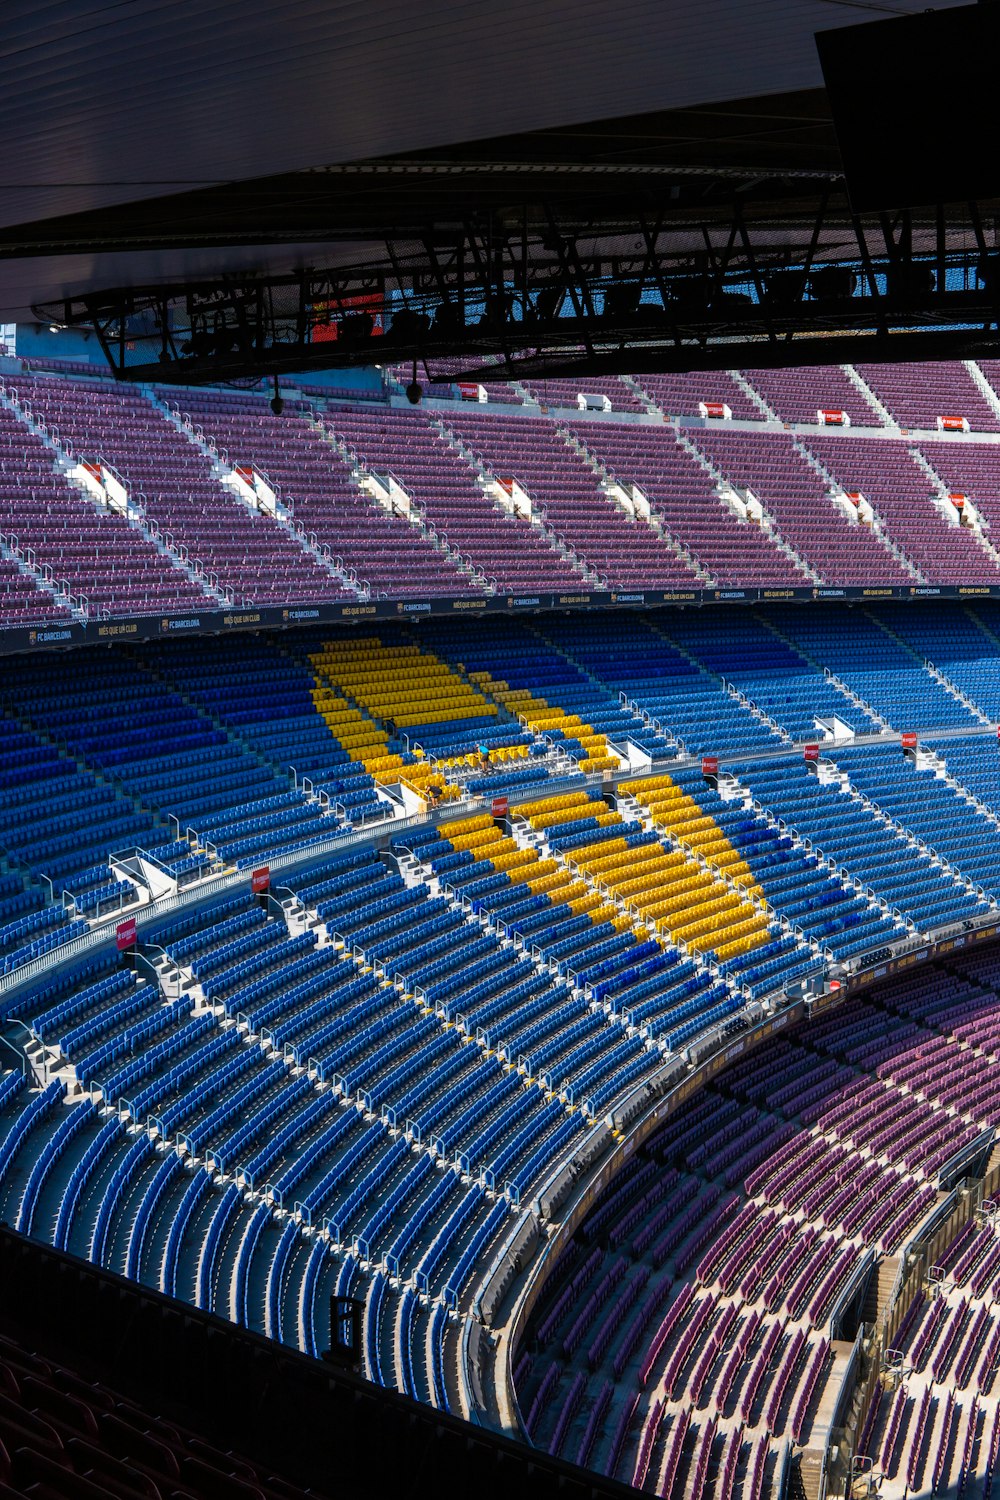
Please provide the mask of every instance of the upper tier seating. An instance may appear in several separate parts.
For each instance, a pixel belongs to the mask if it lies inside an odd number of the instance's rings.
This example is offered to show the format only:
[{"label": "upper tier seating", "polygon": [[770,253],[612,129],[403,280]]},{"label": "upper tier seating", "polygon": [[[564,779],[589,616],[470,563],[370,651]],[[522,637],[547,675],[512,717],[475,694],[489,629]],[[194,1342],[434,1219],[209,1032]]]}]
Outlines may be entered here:
[{"label": "upper tier seating", "polygon": [[[593,394],[610,393],[611,412],[571,417],[564,406],[521,401],[514,384],[491,383],[487,404],[453,399],[415,411],[403,402],[396,378],[354,390],[320,384],[289,391],[285,415],[274,416],[265,390],[141,389],[65,362],[59,371],[37,368],[3,377],[13,404],[0,408],[0,623],[32,626],[85,615],[176,614],[218,607],[324,603],[357,598],[436,598],[581,592],[828,586],[999,585],[1000,567],[988,537],[1000,514],[996,493],[1000,462],[987,435],[1000,434],[1000,418],[963,365],[864,367],[872,387],[886,395],[888,418],[847,367],[595,379]],[[124,488],[129,509],[103,501],[82,478],[67,478],[76,460],[106,467]],[[946,401],[967,408],[978,441],[946,433],[932,441],[932,411]],[[578,381],[528,381],[531,392],[574,405]],[[849,412],[854,428],[821,429],[814,418],[821,405]],[[232,472],[255,467],[265,500],[256,503]],[[727,404],[736,420],[697,419],[703,402]],[[962,524],[948,494],[967,496]],[[909,438],[894,437],[893,416],[905,423]],[[774,412],[799,431],[776,431]]]},{"label": "upper tier seating", "polygon": [[559,555],[552,540],[530,522],[510,515],[484,493],[471,466],[428,420],[425,413],[395,411],[375,414],[344,408],[325,417],[327,428],[364,459],[366,468],[378,473],[392,472],[441,539],[471,561],[499,591],[571,591],[582,587],[582,574]]},{"label": "upper tier seating", "polygon": [[[430,366],[425,365],[418,367],[418,381],[424,382],[426,376],[425,392],[428,399],[458,400],[457,382],[464,379],[461,373],[469,362],[460,358],[435,357]],[[522,399],[511,384],[501,381],[482,381],[490,404],[520,405]],[[399,390],[403,392],[413,379],[413,366],[404,364],[387,367],[386,374]],[[299,388],[308,391],[304,385]]]},{"label": "upper tier seating", "polygon": [[18,393],[58,436],[59,442],[78,459],[109,464],[150,518],[228,591],[237,602],[259,604],[331,600],[348,593],[270,517],[233,500],[213,473],[210,459],[136,388],[91,380],[85,384],[65,379],[15,380]]},{"label": "upper tier seating", "polygon": [[606,397],[609,401],[613,412],[645,413],[647,405],[631,387],[623,377],[582,376],[575,379],[526,378],[519,383],[540,406],[555,409],[578,410],[578,396],[582,394]]},{"label": "upper tier seating", "polygon": [[877,427],[884,424],[876,408],[841,366],[804,366],[790,369],[749,369],[742,372],[782,422],[816,425],[818,411],[841,411],[846,413],[852,426]]},{"label": "upper tier seating", "polygon": [[[205,605],[209,595],[125,518],[92,502],[55,470],[55,453],[7,407],[0,407],[0,531],[17,539],[22,551],[29,548],[36,566],[86,600],[96,613],[151,614],[182,611]],[[24,600],[19,590],[11,597],[16,611],[8,623],[23,624]],[[40,403],[52,398],[52,379],[38,380],[43,392]],[[25,377],[18,388],[23,396],[34,392]]]},{"label": "upper tier seating", "polygon": [[644,374],[636,377],[636,382],[642,390],[666,416],[682,416],[697,417],[700,413],[700,406],[707,403],[721,403],[729,406],[735,419],[761,421],[764,414],[729,371],[707,371],[694,373]]},{"label": "upper tier seating", "polygon": [[[687,548],[710,576],[720,585],[753,585],[767,583],[803,586],[810,576],[754,522],[741,521],[717,493],[716,483],[699,459],[683,448],[672,433],[655,427],[602,424],[582,434],[588,449],[620,484],[628,488],[637,484],[655,515],[673,536]],[[743,433],[740,440],[751,441],[753,436]]]},{"label": "upper tier seating", "polygon": [[965,417],[974,432],[1000,432],[1000,419],[960,361],[941,361],[900,365],[857,365],[858,372],[900,427],[935,431],[939,417]]},{"label": "upper tier seating", "polygon": [[822,435],[808,440],[810,449],[845,491],[860,491],[870,503],[891,538],[929,582],[964,584],[1000,584],[1000,567],[980,545],[973,531],[947,519],[933,499],[933,483],[904,442],[878,438]]},{"label": "upper tier seating", "polygon": [[282,499],[299,523],[374,595],[444,595],[483,592],[479,585],[407,521],[391,515],[354,484],[348,459],[303,416],[295,414],[274,417],[265,398],[229,392],[186,391],[182,406],[210,439],[227,451],[231,464],[255,464],[280,491]]},{"label": "upper tier seating", "polygon": [[597,478],[581,456],[570,447],[566,437],[546,419],[488,416],[463,408],[448,418],[448,428],[468,447],[478,453],[495,475],[516,479],[554,534],[609,588],[693,586],[695,573],[644,521],[631,519],[601,491]]},{"label": "upper tier seating", "polygon": [[912,576],[871,529],[848,516],[845,508],[829,497],[829,485],[809,462],[797,439],[786,434],[710,430],[695,437],[699,447],[730,483],[742,490],[749,489],[773,519],[781,536],[809,562],[824,583],[867,585],[874,583],[905,584]]}]

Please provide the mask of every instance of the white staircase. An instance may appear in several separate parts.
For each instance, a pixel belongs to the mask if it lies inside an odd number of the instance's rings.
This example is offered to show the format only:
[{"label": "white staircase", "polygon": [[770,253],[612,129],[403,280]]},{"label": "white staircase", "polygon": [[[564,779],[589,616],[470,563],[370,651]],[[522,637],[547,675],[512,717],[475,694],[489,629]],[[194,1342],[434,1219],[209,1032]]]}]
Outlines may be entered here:
[{"label": "white staircase", "polygon": [[908,450],[911,456],[925,474],[932,485],[931,499],[947,524],[953,527],[962,526],[973,535],[981,548],[1000,571],[1000,553],[986,534],[987,524],[982,521],[973,503],[967,497],[961,517],[952,502],[950,489],[941,478],[924,452],[916,446],[908,445]]},{"label": "white staircase", "polygon": [[[95,509],[108,511],[120,516],[189,580],[202,589],[206,603],[228,605],[234,601],[211,585],[206,571],[196,562],[190,562],[185,549],[176,549],[162,536],[154,521],[146,517],[141,503],[130,495],[124,482],[112,466],[100,461],[89,467],[81,462],[60,438],[58,432],[35,419],[29,407],[19,401],[16,395],[0,388],[0,399],[30,431],[40,436],[53,455],[53,468]],[[65,602],[85,620],[91,613],[87,599],[71,595],[68,583],[61,582],[56,585]],[[42,576],[47,570],[43,567],[39,572]]]},{"label": "white staircase", "polygon": [[874,412],[880,419],[882,425],[896,430],[897,424],[890,411],[884,405],[853,365],[846,364],[841,367],[848,378]]},{"label": "white staircase", "polygon": [[487,576],[481,567],[451,544],[427,518],[425,509],[409,494],[393,472],[378,474],[366,468],[358,455],[347,442],[337,437],[319,417],[307,418],[315,432],[335,450],[348,469],[352,481],[359,491],[396,519],[408,521],[434,549],[448,558],[458,573],[475,583],[485,595],[499,592],[498,581]]},{"label": "white staircase", "polygon": [[763,396],[741,372],[735,369],[727,372],[748,398],[768,421],[781,422],[779,415],[769,404]]},{"label": "white staircase", "polygon": [[664,416],[663,411],[634,376],[621,374],[620,378],[623,383],[643,406],[647,414]]},{"label": "white staircase", "polygon": [[993,723],[966,694],[953,683],[942,671],[912,648],[889,624],[871,614],[871,610],[865,609],[865,613],[872,622],[893,640],[895,644],[909,656],[950,694],[949,695],[964,706],[978,718],[983,725],[989,725]]},{"label": "white staircase", "polygon": [[264,511],[326,572],[338,581],[347,592],[360,599],[369,599],[370,591],[366,583],[359,581],[355,572],[345,567],[342,561],[335,558],[331,548],[294,519],[294,506],[290,499],[282,499],[278,489],[270,484],[265,475],[260,474],[263,484],[259,491],[256,482],[241,481],[238,469],[247,465],[232,464],[227,453],[198,431],[191,419],[184,416],[179,407],[169,407],[154,390],[145,386],[144,391],[154,408],[180,432],[201,452],[212,461],[214,478],[249,512]]},{"label": "white staircase", "polygon": [[446,423],[446,419],[442,416],[434,424],[439,433],[466,462],[479,485],[498,508],[521,516],[539,528],[554,552],[579,575],[582,588],[599,589],[605,585],[598,575],[574,550],[547,520],[542,511],[537,508],[529,492],[515,477],[511,479],[512,490],[505,497],[500,492],[505,488],[483,461]]},{"label": "white staircase", "polygon": [[850,702],[870,716],[883,732],[892,732],[893,726],[869,703],[863,699],[840,678],[809,655],[805,648],[776,626],[771,620],[755,611],[755,619],[794,651],[827,681],[833,684]]},{"label": "white staircase", "polygon": [[[678,444],[714,479],[719,500],[744,524],[757,524],[775,547],[813,583],[819,585],[823,581],[812,565],[784,539],[775,520],[755,496],[752,505],[748,503],[748,493],[742,496],[684,428],[677,430]],[[734,493],[740,502],[739,506],[733,504]],[[752,522],[748,517],[752,515],[756,518]]]},{"label": "white staircase", "polygon": [[923,665],[929,676],[941,686],[954,698],[959,702],[984,725],[989,725],[993,722],[965,692],[961,689],[942,671],[929,660],[924,660]]},{"label": "white staircase", "polygon": [[[216,575],[208,570],[199,559],[191,558],[186,546],[175,539],[171,533],[162,531],[156,521],[146,515],[142,502],[144,497],[133,497],[117,475],[117,484],[102,484],[90,474],[68,454],[62,454],[58,465],[69,483],[85,498],[98,507],[121,515],[174,567],[183,573],[188,580],[197,584],[205,596],[206,603],[222,608],[232,607],[236,601],[232,591],[222,586]],[[103,488],[104,498],[97,498]],[[102,463],[101,470],[107,471]]]},{"label": "white staircase", "polygon": [[79,623],[86,623],[89,617],[89,604],[85,597],[74,594],[66,580],[56,579],[50,566],[38,563],[31,548],[22,544],[15,535],[0,532],[0,556],[13,564],[21,574],[30,580],[42,594],[69,611],[72,618]]},{"label": "white staircase", "polygon": [[968,805],[980,813],[998,828],[1000,828],[1000,818],[993,809],[979,799],[947,766],[947,744],[945,743],[935,752],[926,752],[930,760],[935,763],[933,768],[938,776]]},{"label": "white staircase", "polygon": [[[875,820],[904,840],[908,848],[921,855],[930,856],[934,866],[949,875],[969,893],[977,893],[977,886],[947,859],[939,854],[921,838],[883,809],[877,801],[858,789],[847,777],[846,786],[857,801],[870,811]],[[931,770],[934,774],[942,775],[937,767],[927,765],[924,770]],[[991,821],[1000,826],[995,816],[986,812]],[[975,800],[967,796],[964,800],[969,801],[970,805],[975,805]],[[914,767],[912,774],[919,775],[920,771]],[[946,774],[942,779],[949,780]]]},{"label": "white staircase", "polygon": [[[911,560],[885,531],[881,518],[869,502],[868,507],[872,517],[869,530],[907,573],[917,582],[925,584],[929,582]],[[841,493],[841,488],[830,472],[800,436],[793,436],[793,445],[796,449],[822,479],[829,495],[835,499]]]},{"label": "white staircase", "polygon": [[1000,397],[978,365],[975,360],[963,360],[963,365],[973,382],[997,417],[1000,418]]},{"label": "white staircase", "polygon": [[716,581],[689,549],[669,531],[659,518],[651,512],[647,501],[644,507],[646,514],[637,506],[631,492],[626,490],[575,434],[568,429],[559,427],[558,431],[566,445],[584,461],[594,474],[599,483],[599,488],[609,502],[634,524],[648,527],[674,557],[689,569],[702,587],[716,587]]}]

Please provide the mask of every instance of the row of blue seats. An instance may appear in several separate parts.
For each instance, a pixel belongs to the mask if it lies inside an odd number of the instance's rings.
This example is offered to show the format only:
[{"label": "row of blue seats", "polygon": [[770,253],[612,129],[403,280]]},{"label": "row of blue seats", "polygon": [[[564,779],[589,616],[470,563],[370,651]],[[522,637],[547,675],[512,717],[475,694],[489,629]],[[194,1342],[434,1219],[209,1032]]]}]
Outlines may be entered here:
[{"label": "row of blue seats", "polygon": [[107,1267],[109,1263],[108,1246],[113,1216],[120,1210],[135,1176],[153,1155],[154,1147],[148,1135],[144,1133],[132,1142],[128,1150],[115,1168],[102,1195],[94,1228],[89,1254],[90,1259],[97,1265]]},{"label": "row of blue seats", "polygon": [[129,1100],[122,1101],[131,1121],[138,1123],[145,1120],[150,1111],[206,1068],[239,1045],[239,1035],[234,1027],[213,1036],[172,1068],[165,1070]]},{"label": "row of blue seats", "polygon": [[[286,1048],[297,1067],[307,1062],[316,1069],[318,1077],[324,1082],[327,1075],[326,1060],[336,1057],[348,1060],[366,1045],[366,1033],[381,1025],[380,1012],[389,1012],[389,1029],[413,1013],[412,1004],[400,1000],[394,986],[382,985],[364,993],[359,998],[350,997],[349,1008],[343,1010],[338,1007],[331,1018],[323,1020]],[[339,1042],[342,1050],[332,1053],[324,1051],[334,1042]]]},{"label": "row of blue seats", "polygon": [[[340,1073],[341,1086],[345,1094],[351,1096],[358,1092],[365,1080],[377,1074],[380,1068],[429,1039],[439,1029],[435,1017],[426,1016],[411,1023],[395,1035],[391,1035],[352,1068]],[[369,1089],[366,1096],[376,1105],[379,1101],[377,1095]],[[422,1065],[423,1058],[422,1054],[413,1060],[414,1065],[410,1072]]]},{"label": "row of blue seats", "polygon": [[261,1135],[277,1126],[286,1112],[290,1109],[306,1094],[312,1092],[310,1080],[305,1075],[290,1081],[234,1131],[226,1139],[219,1147],[213,1148],[207,1153],[207,1159],[217,1171],[226,1172],[244,1148],[259,1139]]},{"label": "row of blue seats", "polygon": [[432,1280],[437,1274],[442,1264],[478,1208],[483,1195],[483,1189],[477,1182],[469,1187],[459,1203],[439,1230],[414,1271],[413,1279],[416,1289],[425,1296],[430,1296],[432,1288]]},{"label": "row of blue seats", "polygon": [[203,1013],[178,1029],[173,1035],[145,1050],[142,1054],[123,1066],[103,1081],[102,1092],[105,1099],[115,1101],[126,1096],[134,1084],[158,1072],[163,1063],[185,1051],[189,1046],[212,1030],[215,1025],[215,1017],[209,1013]]},{"label": "row of blue seats", "polygon": [[[300,1202],[295,1205],[297,1215],[310,1223],[312,1214],[330,1201],[335,1191],[346,1182],[368,1154],[377,1147],[385,1148],[387,1144],[385,1134],[380,1124],[372,1123],[363,1133],[325,1173]],[[361,1117],[355,1114],[355,1121],[359,1121]]]},{"label": "row of blue seats", "polygon": [[134,974],[130,973],[131,984],[127,986],[122,997],[91,1015],[87,1019],[59,1037],[57,1045],[60,1052],[71,1061],[76,1052],[109,1031],[118,1029],[122,1023],[143,1016],[160,1002],[160,993],[157,986],[146,983],[139,985]]},{"label": "row of blue seats", "polygon": [[324,1093],[318,1098],[313,1098],[240,1168],[238,1175],[250,1189],[254,1189],[282,1158],[288,1148],[310,1131],[337,1107],[337,1101],[333,1093]]},{"label": "row of blue seats", "polygon": [[70,1237],[76,1213],[84,1190],[114,1149],[122,1145],[124,1137],[124,1128],[116,1115],[106,1121],[79,1161],[72,1170],[64,1187],[57,1214],[53,1243],[57,1249],[64,1250],[70,1248]]},{"label": "row of blue seats", "polygon": [[19,1203],[14,1225],[18,1232],[31,1236],[36,1212],[43,1187],[51,1171],[69,1148],[76,1137],[92,1123],[97,1114],[93,1101],[87,1100],[68,1109],[54,1131],[44,1142],[33,1162]]},{"label": "row of blue seats", "polygon": [[[220,1047],[218,1037],[200,1048],[177,1067],[177,1076],[184,1082],[204,1072],[204,1068],[214,1063],[211,1073],[204,1074],[194,1086],[160,1109],[159,1115],[150,1115],[150,1124],[161,1136],[166,1137],[202,1110],[206,1110],[230,1088],[247,1074],[262,1068],[262,1056],[250,1047]],[[193,1074],[188,1065],[198,1058],[198,1070]]]},{"label": "row of blue seats", "polygon": [[568,994],[556,1007],[552,1006],[550,993],[530,999],[505,1019],[505,1033],[498,1046],[498,1054],[504,1061],[524,1066],[529,1073],[533,1072],[532,1062],[534,1055],[533,1049],[537,1048],[557,1031],[579,1019],[590,1009],[586,1001]]},{"label": "row of blue seats", "polygon": [[84,935],[88,930],[86,921],[79,918],[71,921],[64,921],[50,929],[42,936],[34,938],[27,943],[0,957],[0,974],[12,973],[27,964]]},{"label": "row of blue seats", "polygon": [[[136,982],[134,972],[116,969],[112,973],[106,973],[92,984],[85,984],[65,999],[34,1014],[27,1012],[27,1024],[33,1035],[43,1040],[63,1025],[89,1013],[109,1000],[131,988]],[[75,977],[78,971],[74,971],[74,982],[79,983],[83,976]],[[41,992],[39,999],[48,998],[47,993]]]},{"label": "row of blue seats", "polygon": [[158,1035],[174,1026],[179,1017],[190,1014],[194,1001],[189,997],[182,998],[158,1007],[152,1014],[102,1044],[93,1051],[75,1062],[74,1069],[80,1082],[88,1086],[100,1077],[109,1063],[142,1049]]},{"label": "row of blue seats", "polygon": [[391,1176],[403,1160],[410,1158],[409,1148],[404,1139],[396,1139],[388,1147],[324,1220],[324,1227],[335,1245],[341,1245],[348,1237],[352,1220],[357,1213]]},{"label": "row of blue seats", "polygon": [[352,1107],[343,1107],[338,1109],[336,1116],[300,1154],[282,1170],[270,1187],[271,1195],[278,1206],[284,1206],[286,1194],[296,1189],[336,1146],[345,1140],[348,1134],[360,1127],[362,1120],[360,1113]]},{"label": "row of blue seats", "polygon": [[265,922],[267,918],[264,909],[258,905],[247,906],[245,898],[240,898],[234,913],[197,929],[189,935],[175,940],[157,934],[156,940],[160,941],[175,962],[182,963],[200,955],[233,937]]},{"label": "row of blue seats", "polygon": [[256,1067],[246,1082],[203,1117],[187,1127],[178,1137],[179,1143],[193,1157],[200,1155],[203,1147],[210,1141],[215,1132],[235,1118],[244,1114],[248,1106],[258,1099],[288,1074],[280,1062]]},{"label": "row of blue seats", "polygon": [[192,960],[189,965],[194,979],[204,985],[205,980],[225,969],[233,967],[235,962],[251,955],[260,955],[261,951],[279,942],[280,936],[287,931],[283,923],[267,922],[256,924],[249,930],[235,935]]},{"label": "row of blue seats", "polygon": [[264,974],[278,964],[315,946],[318,937],[314,931],[301,933],[292,938],[279,936],[283,928],[275,923],[275,940],[260,952],[238,961],[208,976],[202,984],[203,991],[209,1000],[232,1000],[232,992],[241,985],[240,994],[246,989],[244,982],[253,976]]}]

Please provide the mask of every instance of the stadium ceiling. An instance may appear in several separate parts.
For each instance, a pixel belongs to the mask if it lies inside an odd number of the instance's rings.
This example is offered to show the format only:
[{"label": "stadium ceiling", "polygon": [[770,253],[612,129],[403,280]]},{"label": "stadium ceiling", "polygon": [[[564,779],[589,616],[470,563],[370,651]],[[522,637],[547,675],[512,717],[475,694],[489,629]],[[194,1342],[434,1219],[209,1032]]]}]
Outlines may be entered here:
[{"label": "stadium ceiling", "polygon": [[956,205],[906,215],[853,217],[846,199],[813,37],[818,29],[920,9],[898,0],[711,0],[680,6],[642,0],[617,8],[587,0],[508,0],[504,7],[461,7],[444,0],[364,6],[327,0],[191,0],[49,0],[9,27],[0,56],[6,180],[0,184],[0,315],[94,327],[117,375],[188,382],[379,360],[453,361],[475,374],[503,359],[523,372],[702,367],[982,352],[995,346],[1000,278],[994,271],[996,203]]}]

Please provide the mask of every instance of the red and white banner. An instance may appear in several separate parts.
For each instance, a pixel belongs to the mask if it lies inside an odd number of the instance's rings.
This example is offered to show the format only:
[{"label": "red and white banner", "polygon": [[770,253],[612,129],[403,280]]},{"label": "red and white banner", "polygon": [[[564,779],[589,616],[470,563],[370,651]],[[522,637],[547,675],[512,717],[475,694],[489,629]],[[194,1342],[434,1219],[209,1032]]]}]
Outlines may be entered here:
[{"label": "red and white banner", "polygon": [[484,402],[486,398],[486,390],[480,383],[459,381],[457,386],[462,400],[472,402]]},{"label": "red and white banner", "polygon": [[861,492],[853,491],[844,493],[846,497],[856,508],[859,507],[862,496],[861,497]]},{"label": "red and white banner", "polygon": [[970,431],[970,425],[968,419],[963,416],[956,416],[939,416],[937,419],[937,429],[943,431]]},{"label": "red and white banner", "polygon": [[265,865],[253,871],[251,878],[251,886],[253,894],[260,894],[268,891],[270,883],[270,875],[269,866]]},{"label": "red and white banner", "polygon": [[916,732],[904,732],[901,736],[901,745],[904,750],[915,750],[917,747],[918,737]]},{"label": "red and white banner", "polygon": [[116,938],[116,945],[119,952],[125,951],[133,947],[136,941],[136,918],[133,916],[118,924],[115,930]]},{"label": "red and white banner", "polygon": [[732,420],[732,411],[727,403],[715,401],[700,401],[699,406],[699,413],[703,419],[715,419]]},{"label": "red and white banner", "polygon": [[804,760],[807,762],[817,762],[819,758],[819,747],[818,743],[809,743],[804,746]]},{"label": "red and white banner", "polygon": [[957,510],[963,510],[966,500],[966,496],[961,493],[951,493],[949,496],[950,501]]},{"label": "red and white banner", "polygon": [[820,426],[850,426],[850,416],[846,411],[839,409],[817,409],[817,420]]},{"label": "red and white banner", "polygon": [[703,776],[717,776],[719,767],[718,756],[702,756],[702,772]]},{"label": "red and white banner", "polygon": [[493,797],[491,804],[491,815],[495,818],[503,817],[507,814],[509,805],[509,799],[505,796]]}]

